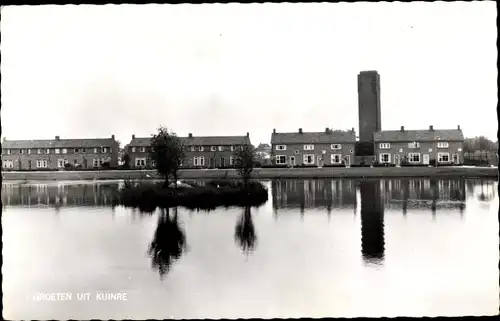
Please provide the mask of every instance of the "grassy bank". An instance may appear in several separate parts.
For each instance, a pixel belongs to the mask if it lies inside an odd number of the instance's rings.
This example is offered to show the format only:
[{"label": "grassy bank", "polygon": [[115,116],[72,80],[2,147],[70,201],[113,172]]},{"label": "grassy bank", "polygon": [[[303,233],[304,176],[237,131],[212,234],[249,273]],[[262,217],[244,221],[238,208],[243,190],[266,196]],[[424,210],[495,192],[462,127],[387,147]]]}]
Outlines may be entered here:
[{"label": "grassy bank", "polygon": [[[355,178],[370,177],[374,178],[393,177],[431,177],[470,178],[498,178],[498,169],[489,167],[399,167],[377,167],[373,168],[365,167],[354,167],[350,168],[255,168],[252,177],[256,179],[293,178]],[[109,170],[107,171],[80,171],[38,172],[2,172],[2,179],[8,181],[39,181],[62,180],[108,180],[131,179],[160,179],[155,170]],[[237,178],[238,176],[235,170],[226,170],[211,169],[207,170],[181,170],[179,173],[179,179],[216,179],[222,177],[227,171],[227,178]]]},{"label": "grassy bank", "polygon": [[214,209],[220,206],[258,206],[264,204],[268,199],[268,193],[267,188],[258,182],[251,182],[246,186],[237,181],[223,181],[219,181],[211,182],[205,186],[198,186],[178,188],[176,189],[162,187],[163,183],[148,183],[126,182],[125,187],[118,191],[118,196],[115,201],[116,205],[123,205],[127,207],[133,207],[137,208],[143,212],[153,212],[157,207],[164,208],[182,206],[191,209],[198,209],[209,210]]}]

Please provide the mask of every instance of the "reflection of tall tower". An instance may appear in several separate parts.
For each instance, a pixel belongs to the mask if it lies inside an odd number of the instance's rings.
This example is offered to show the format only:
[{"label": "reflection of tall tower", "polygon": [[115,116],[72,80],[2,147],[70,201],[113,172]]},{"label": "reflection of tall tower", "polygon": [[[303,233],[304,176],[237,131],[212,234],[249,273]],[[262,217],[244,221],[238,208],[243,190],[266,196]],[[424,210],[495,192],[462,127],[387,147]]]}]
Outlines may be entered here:
[{"label": "reflection of tall tower", "polygon": [[360,142],[373,142],[373,133],[381,130],[381,117],[380,94],[380,76],[377,71],[363,71],[358,74],[358,102],[359,124],[359,138]]},{"label": "reflection of tall tower", "polygon": [[385,247],[384,232],[384,206],[382,202],[379,182],[375,181],[363,181],[360,183],[361,203],[361,233],[362,253],[363,257],[366,261],[383,260]]}]

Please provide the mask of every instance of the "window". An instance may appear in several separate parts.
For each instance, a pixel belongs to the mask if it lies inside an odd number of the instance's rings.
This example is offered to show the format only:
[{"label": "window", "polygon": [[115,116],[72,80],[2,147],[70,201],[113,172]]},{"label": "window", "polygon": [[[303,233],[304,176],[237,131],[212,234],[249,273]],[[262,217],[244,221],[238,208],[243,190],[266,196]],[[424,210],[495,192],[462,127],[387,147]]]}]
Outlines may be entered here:
[{"label": "window", "polygon": [[193,161],[194,166],[204,166],[205,162],[204,161],[204,157],[195,157],[194,156]]},{"label": "window", "polygon": [[449,143],[447,142],[438,142],[437,144],[437,148],[449,148]]},{"label": "window", "polygon": [[102,153],[107,153],[107,148],[105,147],[102,148]]},{"label": "window", "polygon": [[342,163],[342,155],[338,154],[335,154],[331,155],[331,163],[334,164],[338,164]]},{"label": "window", "polygon": [[388,153],[381,153],[379,159],[380,163],[390,163],[391,161],[391,155]]},{"label": "window", "polygon": [[412,163],[419,163],[420,161],[420,153],[410,153],[408,154],[409,162]]},{"label": "window", "polygon": [[84,147],[82,150],[82,153],[85,153],[86,151],[86,149]]},{"label": "window", "polygon": [[11,154],[11,150],[9,149],[6,150],[8,156],[9,155]]},{"label": "window", "polygon": [[276,150],[282,150],[282,151],[286,150],[286,145],[277,145],[276,148]]},{"label": "window", "polygon": [[334,150],[340,150],[341,148],[341,144],[331,144],[331,149]]},{"label": "window", "polygon": [[181,167],[183,166],[183,160],[181,159],[179,159],[178,166]]},{"label": "window", "polygon": [[65,148],[63,149],[62,150],[62,154],[67,154],[67,149]]},{"label": "window", "polygon": [[[140,148],[140,152],[142,152],[142,153],[145,152],[145,147],[142,147]],[[104,149],[103,150],[104,150]],[[104,152],[104,151],[103,151]]]},{"label": "window", "polygon": [[282,155],[278,155],[277,157],[276,155],[276,164],[286,164],[286,156]]},{"label": "window", "polygon": [[199,146],[199,151],[204,151],[204,147],[203,146]]},{"label": "window", "polygon": [[305,150],[314,150],[314,145],[312,144],[306,144],[308,145],[304,145],[303,148]]},{"label": "window", "polygon": [[37,168],[47,168],[47,160],[37,160],[36,162]]},{"label": "window", "polygon": [[132,152],[135,153],[136,151],[136,147],[132,147]]},{"label": "window", "polygon": [[136,157],[135,162],[136,167],[146,166],[146,158],[137,158]]},{"label": "window", "polygon": [[46,149],[46,154],[50,154],[50,149]]},{"label": "window", "polygon": [[60,154],[60,149],[56,148],[55,150],[55,154]]},{"label": "window", "polygon": [[195,151],[195,147],[193,146],[190,148],[191,152],[194,152]]},{"label": "window", "polygon": [[41,149],[37,149],[37,154],[41,154]]},{"label": "window", "polygon": [[74,159],[74,165],[77,165],[77,161],[78,160]]},{"label": "window", "polygon": [[210,150],[212,151],[216,151],[217,150],[216,146],[211,146]]},{"label": "window", "polygon": [[65,161],[64,159],[59,159],[58,158],[57,163],[58,168],[60,168],[64,167]]},{"label": "window", "polygon": [[151,167],[155,167],[156,165],[156,163],[154,159],[151,159],[150,163],[151,165]]},{"label": "window", "polygon": [[379,146],[380,149],[390,149],[390,143],[380,143]]},{"label": "window", "polygon": [[98,148],[94,148],[94,153],[97,154],[98,152]]},{"label": "window", "polygon": [[235,165],[234,162],[234,157],[232,156],[230,156],[229,164],[232,166]]},{"label": "window", "polygon": [[416,148],[419,148],[420,146],[419,142],[411,142],[409,143],[408,144],[408,148],[414,148],[412,149]]},{"label": "window", "polygon": [[31,154],[31,149],[27,149],[27,154]]},{"label": "window", "polygon": [[442,163],[446,163],[450,161],[449,153],[438,153],[438,162]]},{"label": "window", "polygon": [[314,155],[312,154],[307,154],[303,156],[303,162],[305,165],[309,165],[314,164]]},{"label": "window", "polygon": [[15,167],[13,165],[13,161],[11,160],[4,160],[3,163],[3,167],[6,168],[11,168]]},{"label": "window", "polygon": [[299,154],[299,150],[295,150],[295,154]]},{"label": "window", "polygon": [[235,151],[235,146],[233,145],[231,145],[230,149],[231,151]]},{"label": "window", "polygon": [[98,167],[99,164],[98,159],[93,159],[93,167]]},{"label": "window", "polygon": [[218,150],[221,151],[223,151],[223,149],[224,151],[223,146],[218,146]]},{"label": "window", "polygon": [[79,151],[78,147],[77,149],[76,147],[74,150],[74,153],[78,153]]}]

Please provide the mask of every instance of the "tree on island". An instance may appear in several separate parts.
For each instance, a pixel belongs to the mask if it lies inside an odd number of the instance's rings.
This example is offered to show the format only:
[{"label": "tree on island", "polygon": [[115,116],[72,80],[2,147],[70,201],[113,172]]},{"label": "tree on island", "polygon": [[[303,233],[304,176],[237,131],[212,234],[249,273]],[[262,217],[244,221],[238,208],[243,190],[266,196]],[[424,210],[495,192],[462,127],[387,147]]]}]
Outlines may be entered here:
[{"label": "tree on island", "polygon": [[238,173],[243,180],[245,187],[249,186],[248,185],[248,181],[250,180],[252,171],[255,166],[255,161],[256,157],[255,150],[253,146],[249,144],[241,145],[234,153],[235,161],[234,160],[235,167]]},{"label": "tree on island", "polygon": [[177,187],[178,170],[179,170],[181,162],[185,155],[184,147],[182,141],[176,134],[164,127],[160,126],[158,133],[152,136],[151,143],[150,156],[155,162],[156,168],[158,173],[166,179],[162,187],[169,187],[169,177],[171,176],[174,180],[174,186]]}]

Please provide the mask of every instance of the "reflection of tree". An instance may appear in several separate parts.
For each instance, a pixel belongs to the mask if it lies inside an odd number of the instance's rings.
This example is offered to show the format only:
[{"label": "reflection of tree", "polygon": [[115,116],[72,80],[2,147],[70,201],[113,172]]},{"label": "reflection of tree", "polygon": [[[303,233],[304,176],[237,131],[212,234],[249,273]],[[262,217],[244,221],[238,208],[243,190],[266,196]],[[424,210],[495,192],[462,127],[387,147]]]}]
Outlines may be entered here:
[{"label": "reflection of tree", "polygon": [[384,210],[381,195],[380,186],[378,181],[363,181],[360,183],[361,201],[361,232],[362,254],[364,259],[370,262],[383,260],[385,248],[384,231]]},{"label": "reflection of tree", "polygon": [[252,252],[255,249],[257,237],[255,232],[255,228],[252,219],[251,210],[252,209],[248,206],[244,208],[243,214],[240,217],[240,218],[236,225],[235,232],[235,240],[241,248],[243,252],[248,253]]},{"label": "reflection of tree", "polygon": [[169,208],[166,209],[162,209],[159,215],[157,228],[152,241],[149,247],[148,252],[152,259],[152,267],[157,269],[162,279],[169,271],[173,262],[179,259],[182,255],[186,248],[186,240],[184,231],[180,227],[178,223],[177,212],[177,208],[174,209],[174,216],[170,217]]}]

